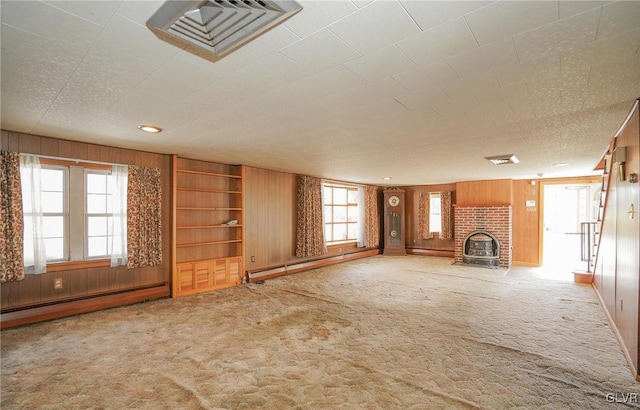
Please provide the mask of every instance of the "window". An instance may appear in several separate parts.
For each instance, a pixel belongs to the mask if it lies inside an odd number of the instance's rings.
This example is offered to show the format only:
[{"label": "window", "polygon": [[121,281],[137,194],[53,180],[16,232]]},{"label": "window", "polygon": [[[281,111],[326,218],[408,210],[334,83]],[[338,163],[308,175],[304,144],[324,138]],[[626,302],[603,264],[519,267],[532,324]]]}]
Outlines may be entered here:
[{"label": "window", "polygon": [[441,228],[441,198],[440,193],[429,193],[430,198],[429,199],[430,203],[429,216],[429,229],[430,233],[440,233],[442,229]]},{"label": "window", "polygon": [[[68,183],[68,168],[56,166],[42,166],[39,180],[28,178],[22,178],[24,223],[25,228],[33,226],[34,222],[34,208],[40,207],[42,211],[42,236],[44,240],[47,261],[64,261],[68,252],[66,237],[67,237],[68,215],[67,193]],[[33,255],[34,251],[33,229],[25,229],[25,236],[24,251],[25,255]],[[40,186],[40,193],[39,204],[35,204],[36,198],[32,195],[33,185]]]},{"label": "window", "polygon": [[[74,261],[109,258],[111,254],[110,250],[119,239],[114,241],[112,223],[114,202],[112,193],[115,187],[110,166],[99,164],[82,164],[75,162],[40,158],[40,165],[35,173],[26,174],[26,166],[22,184],[25,231],[24,241],[25,265],[29,265],[33,259],[34,248],[41,249],[43,243],[45,250],[47,263],[53,262]],[[42,210],[41,229],[30,229],[37,221],[38,207]],[[41,237],[42,241],[38,241],[35,236]],[[123,231],[116,228],[116,232]]]},{"label": "window", "polygon": [[358,203],[358,188],[353,186],[348,186],[332,183],[325,182],[323,188],[325,234],[326,244],[333,244],[357,241],[358,221],[359,210]]},{"label": "window", "polygon": [[109,227],[111,223],[112,213],[112,197],[109,191],[109,184],[110,172],[98,170],[93,170],[85,169],[86,186],[86,229],[85,258],[105,258],[109,256],[108,244],[109,242]]}]

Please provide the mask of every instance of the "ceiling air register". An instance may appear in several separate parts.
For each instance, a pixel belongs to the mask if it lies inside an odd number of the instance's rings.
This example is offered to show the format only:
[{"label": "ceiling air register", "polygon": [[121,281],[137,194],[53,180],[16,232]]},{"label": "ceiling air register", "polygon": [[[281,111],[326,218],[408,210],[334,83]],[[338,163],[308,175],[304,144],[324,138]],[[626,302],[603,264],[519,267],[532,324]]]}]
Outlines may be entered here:
[{"label": "ceiling air register", "polygon": [[211,61],[216,61],[286,20],[301,10],[302,6],[294,1],[258,0],[198,0],[196,1],[166,1],[153,15],[147,22],[147,26],[160,39]]}]

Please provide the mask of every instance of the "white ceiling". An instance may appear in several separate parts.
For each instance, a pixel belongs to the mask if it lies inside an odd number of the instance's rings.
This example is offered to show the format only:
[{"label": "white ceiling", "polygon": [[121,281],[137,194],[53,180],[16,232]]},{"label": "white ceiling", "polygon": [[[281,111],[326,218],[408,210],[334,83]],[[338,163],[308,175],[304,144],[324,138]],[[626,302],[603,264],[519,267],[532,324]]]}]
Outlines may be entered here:
[{"label": "white ceiling", "polygon": [[[215,161],[380,185],[416,185],[481,179],[553,177],[589,174],[640,94],[640,1],[408,1],[404,0],[352,1],[299,1],[305,8],[289,21],[214,64],[158,40],[144,24],[163,2],[157,1],[22,1],[1,1],[1,125],[3,129]],[[516,153],[520,164],[494,166],[483,157]],[[144,134],[136,128],[140,124],[153,124],[165,128],[161,135]],[[566,167],[552,166],[565,161]]]}]

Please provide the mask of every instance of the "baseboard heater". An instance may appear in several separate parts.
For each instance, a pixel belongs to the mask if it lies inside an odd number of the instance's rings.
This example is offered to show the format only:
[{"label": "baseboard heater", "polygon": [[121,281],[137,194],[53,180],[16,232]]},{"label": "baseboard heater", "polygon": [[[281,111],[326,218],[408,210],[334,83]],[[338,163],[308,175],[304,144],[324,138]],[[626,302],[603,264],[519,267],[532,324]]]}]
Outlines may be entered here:
[{"label": "baseboard heater", "polygon": [[454,258],[454,250],[437,250],[420,248],[406,247],[406,253],[409,254],[426,256],[447,257]]},{"label": "baseboard heater", "polygon": [[83,297],[71,300],[21,308],[16,308],[19,310],[3,311],[0,316],[0,328],[2,329],[75,315],[85,313],[132,304],[170,296],[170,287],[167,283],[147,287],[129,290],[123,290],[110,293]]},{"label": "baseboard heater", "polygon": [[269,279],[280,276],[296,273],[321,267],[335,264],[367,257],[374,256],[380,254],[380,249],[372,249],[364,251],[340,255],[292,264],[277,267],[264,270],[252,271],[247,271],[248,282],[255,282],[261,280]]}]

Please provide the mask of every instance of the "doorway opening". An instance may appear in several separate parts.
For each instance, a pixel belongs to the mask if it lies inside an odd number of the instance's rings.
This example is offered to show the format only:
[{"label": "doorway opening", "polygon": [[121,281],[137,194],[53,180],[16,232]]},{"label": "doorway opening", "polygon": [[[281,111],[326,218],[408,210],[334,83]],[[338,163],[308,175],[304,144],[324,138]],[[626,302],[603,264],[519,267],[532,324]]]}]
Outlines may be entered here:
[{"label": "doorway opening", "polygon": [[556,280],[573,281],[574,277],[572,271],[578,269],[584,270],[588,269],[588,262],[581,260],[581,247],[580,224],[584,222],[593,222],[597,219],[600,190],[600,184],[596,183],[574,184],[545,184],[543,194],[543,254],[542,266],[546,278]]}]

